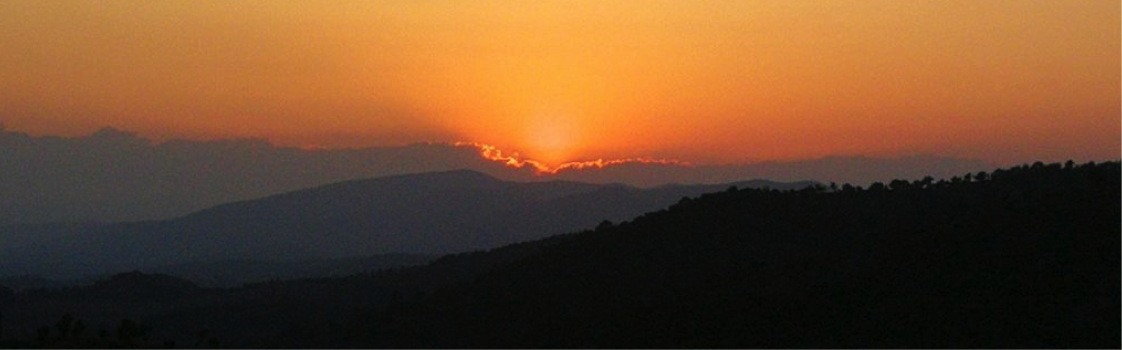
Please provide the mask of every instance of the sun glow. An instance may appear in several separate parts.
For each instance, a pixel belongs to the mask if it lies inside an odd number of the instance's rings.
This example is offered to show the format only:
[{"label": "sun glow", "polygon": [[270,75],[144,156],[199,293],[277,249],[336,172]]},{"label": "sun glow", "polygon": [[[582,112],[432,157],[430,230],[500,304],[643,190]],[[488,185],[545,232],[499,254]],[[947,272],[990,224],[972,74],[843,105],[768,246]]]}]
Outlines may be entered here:
[{"label": "sun glow", "polygon": [[530,123],[525,142],[531,152],[543,162],[552,163],[560,163],[570,160],[580,143],[576,126],[572,121],[555,114],[541,116]]},{"label": "sun glow", "polygon": [[1043,159],[1093,159],[1117,157],[1120,107],[1119,1],[1091,0],[891,1],[701,0],[697,1],[511,0],[439,1],[387,0],[68,1],[0,0],[0,123],[37,134],[79,136],[111,124],[158,139],[262,138],[287,146],[312,144],[328,148],[386,146],[428,141],[482,140],[551,165],[585,159],[654,155],[710,163],[805,159],[841,154],[891,156],[925,153],[1009,162]]}]

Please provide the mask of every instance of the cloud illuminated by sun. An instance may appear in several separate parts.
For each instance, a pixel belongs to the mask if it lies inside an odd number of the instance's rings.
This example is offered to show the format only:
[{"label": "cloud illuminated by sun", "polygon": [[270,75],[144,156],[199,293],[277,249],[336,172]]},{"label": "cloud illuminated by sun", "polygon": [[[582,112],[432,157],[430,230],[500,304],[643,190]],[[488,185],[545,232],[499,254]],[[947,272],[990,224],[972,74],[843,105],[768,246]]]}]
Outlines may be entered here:
[{"label": "cloud illuminated by sun", "polygon": [[551,166],[542,162],[521,157],[518,152],[505,153],[496,146],[475,142],[457,142],[453,144],[458,147],[470,147],[478,149],[481,157],[493,161],[498,162],[510,167],[520,169],[532,169],[536,175],[552,175],[571,170],[594,169],[626,164],[656,164],[686,166],[693,166],[690,163],[671,159],[657,159],[642,157],[638,157],[606,160],[602,158],[588,161],[575,161],[562,163],[556,166]]}]

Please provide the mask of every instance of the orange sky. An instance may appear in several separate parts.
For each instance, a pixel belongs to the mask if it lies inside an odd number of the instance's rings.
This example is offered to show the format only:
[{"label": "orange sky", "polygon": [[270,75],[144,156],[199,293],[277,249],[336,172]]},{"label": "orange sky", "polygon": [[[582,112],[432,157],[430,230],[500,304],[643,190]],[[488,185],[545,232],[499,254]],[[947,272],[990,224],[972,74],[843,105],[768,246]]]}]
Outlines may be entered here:
[{"label": "orange sky", "polygon": [[975,158],[997,162],[1118,158],[1122,152],[1120,46],[1122,5],[1112,0],[861,1],[733,0],[687,1],[321,0],[307,1],[177,0],[77,1],[7,0],[0,3],[0,119],[8,128],[38,134],[79,135],[110,125],[154,138],[262,137],[284,145],[339,147],[388,145],[427,141],[473,141],[496,145],[548,163],[612,157],[674,158],[699,163],[802,159],[830,155],[889,156],[922,153]]}]

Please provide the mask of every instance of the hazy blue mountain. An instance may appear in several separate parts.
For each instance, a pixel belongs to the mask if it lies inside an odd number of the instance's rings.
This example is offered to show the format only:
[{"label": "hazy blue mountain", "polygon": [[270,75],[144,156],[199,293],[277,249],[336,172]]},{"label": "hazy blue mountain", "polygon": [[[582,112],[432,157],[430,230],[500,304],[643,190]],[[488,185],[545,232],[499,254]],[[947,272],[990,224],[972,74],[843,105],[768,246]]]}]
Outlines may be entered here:
[{"label": "hazy blue mountain", "polygon": [[761,180],[719,185],[671,185],[645,189],[616,184],[590,184],[566,181],[516,182],[500,180],[476,171],[459,171],[413,174],[343,182],[246,201],[225,204],[170,220],[100,225],[35,225],[13,226],[0,230],[0,270],[9,276],[35,274],[53,278],[67,278],[188,263],[210,263],[234,260],[277,262],[314,259],[334,259],[396,253],[431,255],[490,248],[595,226],[603,220],[619,221],[665,207],[681,199],[734,186],[744,187],[799,188],[809,186],[811,182],[781,183]]},{"label": "hazy blue mountain", "polygon": [[437,143],[378,148],[314,150],[274,146],[263,140],[171,141],[157,143],[129,132],[107,128],[87,136],[71,137],[33,136],[0,128],[0,225],[59,222],[113,222],[168,219],[225,203],[250,199],[343,181],[399,174],[470,169],[502,179],[521,181],[566,180],[594,183],[621,183],[634,186],[649,187],[673,183],[724,183],[752,179],[864,183],[901,178],[917,179],[929,175],[937,177],[992,168],[983,162],[928,156],[882,159],[855,157],[835,157],[795,162],[775,162],[740,165],[689,166],[658,164],[624,164],[601,169],[566,170],[555,176],[537,176],[529,169],[516,169],[482,158],[477,147]]}]

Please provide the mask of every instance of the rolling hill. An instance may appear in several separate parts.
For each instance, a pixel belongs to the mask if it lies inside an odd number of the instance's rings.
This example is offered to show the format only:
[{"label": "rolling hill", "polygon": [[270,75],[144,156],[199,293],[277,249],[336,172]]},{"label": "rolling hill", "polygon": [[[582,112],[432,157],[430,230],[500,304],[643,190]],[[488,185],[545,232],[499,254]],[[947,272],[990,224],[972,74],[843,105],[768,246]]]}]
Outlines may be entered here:
[{"label": "rolling hill", "polygon": [[784,189],[807,187],[813,182],[781,183],[760,180],[720,185],[673,185],[644,189],[615,184],[604,185],[562,181],[530,182],[502,181],[473,170],[401,175],[343,182],[251,200],[221,205],[178,218],[160,221],[98,225],[14,226],[0,232],[0,270],[11,276],[34,274],[55,278],[73,278],[138,269],[152,271],[168,265],[203,264],[234,260],[267,263],[349,258],[386,254],[436,255],[497,247],[591,227],[604,220],[619,221],[668,206],[682,198],[734,186]]}]

